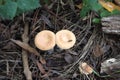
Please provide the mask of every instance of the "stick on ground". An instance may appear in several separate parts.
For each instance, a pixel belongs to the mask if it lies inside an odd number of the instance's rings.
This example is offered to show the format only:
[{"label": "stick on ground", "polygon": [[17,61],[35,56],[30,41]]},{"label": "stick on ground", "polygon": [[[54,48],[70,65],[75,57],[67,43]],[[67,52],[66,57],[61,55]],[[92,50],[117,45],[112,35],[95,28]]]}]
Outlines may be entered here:
[{"label": "stick on ground", "polygon": [[[27,80],[32,80],[32,75],[28,65],[29,65],[28,62],[28,58],[27,51],[23,49],[22,50],[22,57],[24,70],[24,73]],[[23,42],[28,44],[29,39],[28,36],[28,24],[25,24],[24,28],[24,32],[22,36],[22,38]]]}]

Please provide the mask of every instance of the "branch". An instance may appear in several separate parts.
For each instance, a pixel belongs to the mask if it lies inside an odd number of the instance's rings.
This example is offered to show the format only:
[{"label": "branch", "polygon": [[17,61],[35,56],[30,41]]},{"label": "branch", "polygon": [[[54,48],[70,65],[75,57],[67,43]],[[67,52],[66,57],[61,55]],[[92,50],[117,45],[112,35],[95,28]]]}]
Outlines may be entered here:
[{"label": "branch", "polygon": [[[32,75],[28,65],[29,65],[28,62],[28,58],[27,51],[23,49],[22,50],[22,58],[23,62],[24,72],[25,75],[27,80],[32,80]],[[22,36],[22,39],[24,43],[28,44],[29,39],[28,36],[28,24],[25,24],[24,28],[24,32]]]}]

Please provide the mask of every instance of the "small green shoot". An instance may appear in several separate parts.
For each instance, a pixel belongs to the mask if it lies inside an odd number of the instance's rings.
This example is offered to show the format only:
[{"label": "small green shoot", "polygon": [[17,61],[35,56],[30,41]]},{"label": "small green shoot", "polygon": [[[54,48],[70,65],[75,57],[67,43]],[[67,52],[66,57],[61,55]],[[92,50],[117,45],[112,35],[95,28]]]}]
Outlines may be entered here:
[{"label": "small green shoot", "polygon": [[93,18],[92,22],[98,24],[102,21],[98,18]]}]

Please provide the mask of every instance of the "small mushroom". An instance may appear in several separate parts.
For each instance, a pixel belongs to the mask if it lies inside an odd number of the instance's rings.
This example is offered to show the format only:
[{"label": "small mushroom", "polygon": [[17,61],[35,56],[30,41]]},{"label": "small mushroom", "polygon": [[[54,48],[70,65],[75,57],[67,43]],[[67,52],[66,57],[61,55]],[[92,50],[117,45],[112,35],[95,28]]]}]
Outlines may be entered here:
[{"label": "small mushroom", "polygon": [[92,67],[90,67],[87,63],[83,62],[81,63],[79,63],[79,69],[81,73],[88,75],[92,73],[93,71]]},{"label": "small mushroom", "polygon": [[48,30],[44,30],[40,32],[35,36],[34,44],[35,42],[36,47],[40,49],[41,50],[48,50],[52,49],[55,45],[55,34],[51,31]]},{"label": "small mushroom", "polygon": [[75,36],[71,31],[67,30],[61,30],[57,32],[56,35],[56,43],[59,48],[64,49],[68,49],[74,46],[74,45],[76,41],[76,37]]}]

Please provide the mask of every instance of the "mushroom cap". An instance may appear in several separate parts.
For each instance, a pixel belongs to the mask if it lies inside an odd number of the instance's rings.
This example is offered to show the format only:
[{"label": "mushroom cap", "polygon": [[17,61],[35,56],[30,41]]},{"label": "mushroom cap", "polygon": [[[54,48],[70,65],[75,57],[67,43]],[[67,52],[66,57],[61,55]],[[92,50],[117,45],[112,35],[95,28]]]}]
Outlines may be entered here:
[{"label": "mushroom cap", "polygon": [[56,43],[59,48],[64,49],[68,49],[74,46],[74,45],[76,41],[76,37],[75,36],[71,31],[67,30],[61,30],[57,32],[56,35]]},{"label": "mushroom cap", "polygon": [[55,45],[55,34],[51,31],[48,30],[44,30],[40,32],[35,36],[34,44],[35,42],[36,47],[40,49],[41,50],[48,50],[52,49]]},{"label": "mushroom cap", "polygon": [[93,69],[86,63],[84,62],[83,61],[79,67],[80,72],[87,75],[92,73],[93,71]]}]

